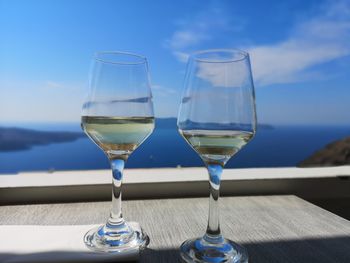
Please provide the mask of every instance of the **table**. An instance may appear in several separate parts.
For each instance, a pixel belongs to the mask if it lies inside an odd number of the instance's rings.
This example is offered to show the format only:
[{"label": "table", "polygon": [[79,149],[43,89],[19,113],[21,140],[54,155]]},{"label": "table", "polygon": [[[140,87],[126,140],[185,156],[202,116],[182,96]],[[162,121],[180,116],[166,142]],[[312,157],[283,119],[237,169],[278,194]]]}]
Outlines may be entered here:
[{"label": "table", "polygon": [[[251,197],[225,197],[220,199],[221,213],[221,228],[224,236],[242,244],[247,248],[250,258],[250,263],[314,263],[333,262],[345,263],[350,262],[350,222],[299,198],[295,196],[253,196]],[[150,235],[151,241],[148,249],[141,254],[140,262],[180,262],[178,248],[185,239],[202,235],[205,231],[207,218],[208,202],[207,198],[188,198],[184,199],[130,200],[124,202],[123,210],[126,219],[140,222],[144,229]],[[88,203],[74,203],[4,206],[0,206],[0,224],[29,224],[52,225],[67,225],[103,223],[109,214],[110,202],[90,202]]]}]

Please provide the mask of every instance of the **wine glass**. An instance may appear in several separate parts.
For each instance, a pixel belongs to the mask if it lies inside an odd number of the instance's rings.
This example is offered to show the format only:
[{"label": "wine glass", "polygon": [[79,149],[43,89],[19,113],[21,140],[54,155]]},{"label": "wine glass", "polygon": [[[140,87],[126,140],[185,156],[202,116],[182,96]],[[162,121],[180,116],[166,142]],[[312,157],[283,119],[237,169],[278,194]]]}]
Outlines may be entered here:
[{"label": "wine glass", "polygon": [[199,155],[205,164],[209,174],[209,187],[210,191],[209,204],[209,215],[207,229],[203,237],[187,240],[182,244],[180,249],[182,259],[186,262],[248,262],[248,255],[244,248],[230,240],[223,238],[220,229],[218,204],[221,176],[225,163],[255,136],[256,128],[255,96],[249,57],[248,53],[239,50],[229,49],[199,51],[190,56],[187,68],[184,87],[185,88],[181,103],[177,122],[179,131],[182,136]]},{"label": "wine glass", "polygon": [[123,169],[129,156],[152,132],[154,128],[154,118],[152,96],[149,79],[148,67],[146,58],[135,54],[119,52],[100,52],[95,55],[89,83],[89,90],[87,98],[83,105],[81,123],[83,129],[90,139],[94,142],[104,151],[110,162],[112,170],[112,205],[110,215],[105,225],[93,229],[86,233],[84,240],[85,244],[93,250],[107,252],[127,253],[146,247],[149,242],[149,238],[141,228],[130,225],[123,219],[121,206]]}]

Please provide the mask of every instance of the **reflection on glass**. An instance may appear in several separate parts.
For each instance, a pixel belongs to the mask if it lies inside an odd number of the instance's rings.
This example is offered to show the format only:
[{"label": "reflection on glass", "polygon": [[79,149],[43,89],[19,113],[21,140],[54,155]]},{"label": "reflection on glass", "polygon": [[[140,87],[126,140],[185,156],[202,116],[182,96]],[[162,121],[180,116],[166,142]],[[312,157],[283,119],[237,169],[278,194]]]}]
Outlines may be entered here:
[{"label": "reflection on glass", "polygon": [[85,244],[91,249],[99,251],[125,253],[145,247],[149,242],[148,236],[143,232],[141,228],[132,226],[123,219],[121,204],[123,171],[125,163],[130,155],[152,132],[154,128],[154,120],[152,96],[150,88],[147,61],[143,56],[119,52],[100,52],[95,57],[89,87],[89,91],[87,99],[83,106],[81,124],[87,136],[101,148],[110,160],[113,175],[112,182],[112,206],[110,216],[106,224],[90,231],[84,237]]},{"label": "reflection on glass", "polygon": [[205,164],[209,174],[209,187],[210,191],[208,224],[206,232],[203,237],[187,240],[181,245],[181,257],[186,262],[248,262],[248,255],[243,247],[223,237],[220,230],[218,205],[221,176],[225,163],[251,140],[255,134],[256,128],[255,97],[248,53],[237,50],[208,50],[196,53],[189,58],[185,82],[185,89],[178,116],[178,126],[180,134],[199,155]]}]

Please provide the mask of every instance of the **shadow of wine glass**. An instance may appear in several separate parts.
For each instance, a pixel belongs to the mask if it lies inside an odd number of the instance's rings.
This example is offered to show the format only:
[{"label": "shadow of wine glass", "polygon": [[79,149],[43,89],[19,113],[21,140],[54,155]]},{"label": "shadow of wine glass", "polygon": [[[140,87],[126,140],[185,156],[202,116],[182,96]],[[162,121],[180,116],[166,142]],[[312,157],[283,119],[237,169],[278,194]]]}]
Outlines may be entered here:
[{"label": "shadow of wine glass", "polygon": [[[249,256],[249,263],[346,263],[350,262],[350,236],[333,236],[335,237],[301,239],[264,242],[254,242],[241,244],[247,248]],[[26,254],[22,255],[14,253],[0,253],[0,262],[24,262],[28,263],[47,262],[53,263],[72,262],[77,263],[84,262],[130,262],[153,263],[169,263],[182,262],[178,248],[160,249],[152,249],[148,248],[141,252],[139,260],[131,259],[118,259],[118,257],[102,258],[100,260],[88,253],[64,251],[60,251]]]}]

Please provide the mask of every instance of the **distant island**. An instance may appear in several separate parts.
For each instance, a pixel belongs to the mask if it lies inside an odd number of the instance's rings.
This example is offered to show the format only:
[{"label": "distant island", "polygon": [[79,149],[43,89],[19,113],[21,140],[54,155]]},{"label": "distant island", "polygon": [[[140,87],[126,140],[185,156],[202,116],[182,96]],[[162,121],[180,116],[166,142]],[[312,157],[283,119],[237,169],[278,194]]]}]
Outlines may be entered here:
[{"label": "distant island", "polygon": [[[177,129],[177,119],[175,118],[171,118],[172,117],[168,118],[157,118],[156,121],[156,126],[157,128],[168,129]],[[271,130],[275,128],[271,125],[267,124],[260,124],[259,122],[258,127],[258,129],[267,129]]]},{"label": "distant island", "polygon": [[[71,142],[83,137],[87,138],[83,132],[52,131],[42,131],[31,129],[27,129],[15,127],[0,127],[0,152],[8,152],[13,151],[28,150],[35,146],[46,145],[50,144],[57,143]],[[156,121],[156,129],[177,129],[177,118],[157,118]],[[263,124],[259,124],[257,129],[273,129],[272,125]]]},{"label": "distant island", "polygon": [[327,145],[323,148],[317,151],[312,155],[298,164],[299,167],[306,167],[327,166],[331,166],[346,165],[350,164],[350,137],[346,137],[346,138],[333,142]]},{"label": "distant island", "polygon": [[44,131],[40,131],[28,129],[7,127],[0,127],[0,152],[16,151],[21,150],[28,150],[34,146],[41,145],[45,145],[55,143],[70,142],[82,137],[85,136],[82,132],[64,132]]}]

